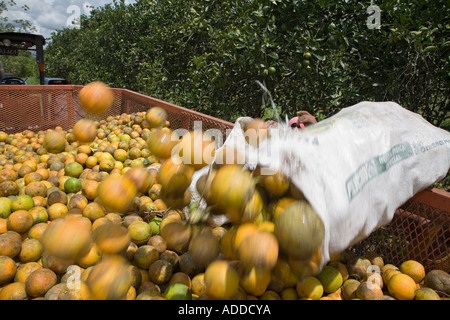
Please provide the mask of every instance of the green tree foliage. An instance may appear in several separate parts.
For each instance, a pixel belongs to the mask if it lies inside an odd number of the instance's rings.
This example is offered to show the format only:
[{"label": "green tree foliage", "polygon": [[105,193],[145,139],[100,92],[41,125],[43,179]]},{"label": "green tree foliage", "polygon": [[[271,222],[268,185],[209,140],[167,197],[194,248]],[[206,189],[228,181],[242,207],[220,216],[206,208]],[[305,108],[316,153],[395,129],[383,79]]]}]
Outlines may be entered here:
[{"label": "green tree foliage", "polygon": [[[14,0],[2,0],[0,3],[0,32],[35,32],[36,28],[32,24],[30,21],[22,19],[15,19],[11,21],[3,14],[6,10],[7,12],[9,8],[14,8],[18,6]],[[24,5],[19,8],[24,11],[28,11],[29,9],[28,5]]]},{"label": "green tree foliage", "polygon": [[263,92],[255,80],[264,84],[270,91],[279,112],[291,116],[299,109],[309,110],[320,119],[332,115],[342,108],[364,100],[378,101],[389,100],[395,101],[412,111],[418,112],[435,125],[448,128],[449,124],[450,48],[448,16],[450,9],[445,0],[427,1],[379,1],[381,24],[379,29],[369,29],[366,22],[370,15],[367,11],[368,1],[244,0],[137,0],[135,4],[127,6],[121,1],[93,10],[90,17],[82,17],[80,29],[63,29],[53,34],[52,41],[45,50],[48,72],[69,78],[72,83],[84,84],[94,80],[102,80],[113,86],[126,88],[179,104],[192,109],[232,121],[240,116],[265,117],[274,116],[262,104]]}]

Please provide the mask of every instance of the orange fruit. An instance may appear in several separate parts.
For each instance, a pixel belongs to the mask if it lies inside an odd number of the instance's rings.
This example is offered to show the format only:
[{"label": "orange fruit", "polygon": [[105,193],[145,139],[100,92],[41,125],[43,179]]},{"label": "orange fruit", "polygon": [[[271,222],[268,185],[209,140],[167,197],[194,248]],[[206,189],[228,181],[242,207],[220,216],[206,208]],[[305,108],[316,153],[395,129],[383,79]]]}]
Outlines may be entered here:
[{"label": "orange fruit", "polygon": [[192,281],[190,277],[186,274],[182,272],[175,272],[177,273],[173,273],[169,281],[168,282],[169,285],[175,283],[182,283],[186,285],[191,291],[192,289]]},{"label": "orange fruit", "polygon": [[161,184],[161,190],[167,195],[181,195],[186,191],[190,184],[192,180],[192,176],[194,172],[193,168],[184,164],[180,162],[180,158],[172,157],[167,159],[166,159],[160,168],[157,178],[159,183]]},{"label": "orange fruit", "polygon": [[248,170],[244,170],[240,165],[225,165],[218,169],[211,184],[211,194],[213,198],[213,202],[220,208],[226,211],[230,216],[233,221],[240,221],[240,212],[253,194],[254,190],[253,178],[251,174]]},{"label": "orange fruit", "polygon": [[103,181],[99,184],[97,191],[99,199],[108,211],[121,213],[126,212],[134,201],[137,194],[137,190],[132,180],[127,177],[123,176],[109,176]]},{"label": "orange fruit", "polygon": [[[131,239],[130,235],[125,227],[119,224],[111,222],[103,224],[97,228],[92,232],[92,239],[94,240],[101,252],[109,254],[117,254],[122,252],[126,250],[130,243]],[[95,220],[98,221],[99,219]]]},{"label": "orange fruit", "polygon": [[212,136],[209,134],[200,130],[194,130],[185,134],[182,138],[180,144],[176,147],[180,150],[179,154],[183,163],[187,165],[192,166],[196,171],[212,163],[215,154],[216,146]]},{"label": "orange fruit", "polygon": [[240,276],[239,280],[239,284],[244,290],[248,294],[256,296],[261,296],[267,289],[270,283],[271,279],[271,270],[264,268],[251,267],[253,268],[248,268],[244,270]]},{"label": "orange fruit", "polygon": [[11,196],[15,196],[19,194],[20,188],[18,184],[16,182],[19,180],[16,180],[12,181],[6,181],[0,182],[0,196],[7,197]]},{"label": "orange fruit", "polygon": [[0,300],[24,300],[28,299],[26,290],[25,289],[25,283],[21,282],[13,282],[1,288],[0,293]]},{"label": "orange fruit", "polygon": [[99,248],[96,243],[91,243],[89,249],[85,250],[86,252],[85,254],[81,256],[76,259],[76,263],[80,266],[84,268],[87,268],[94,265],[98,262],[99,262],[102,256],[102,252]]},{"label": "orange fruit", "polygon": [[342,291],[343,299],[346,300],[350,300],[354,298],[356,298],[356,291],[360,284],[360,283],[358,280],[354,279],[348,279],[343,283],[342,287]]},{"label": "orange fruit", "polygon": [[90,157],[85,153],[80,152],[78,153],[77,153],[75,157],[75,161],[79,163],[84,166],[88,157]]},{"label": "orange fruit", "polygon": [[28,238],[23,241],[21,246],[21,250],[19,254],[19,259],[22,263],[33,262],[34,262],[40,259],[43,251],[43,246],[41,242],[39,240],[31,238]]},{"label": "orange fruit", "polygon": [[387,284],[387,287],[390,295],[399,300],[412,300],[415,296],[415,292],[417,288],[416,283],[413,278],[406,274],[399,273],[392,276],[392,277]]},{"label": "orange fruit", "polygon": [[82,213],[83,216],[88,218],[91,222],[93,222],[97,219],[105,216],[106,212],[105,208],[100,204],[96,202],[90,202],[83,208]]},{"label": "orange fruit", "polygon": [[332,293],[339,289],[339,288],[343,283],[343,279],[341,274],[336,268],[327,265],[323,267],[319,274],[316,276],[322,284],[324,289],[325,294],[326,293]]},{"label": "orange fruit", "polygon": [[364,281],[357,287],[356,291],[356,295],[359,299],[364,300],[382,300],[383,296],[383,292],[381,288],[375,283],[369,282],[371,281]]},{"label": "orange fruit", "polygon": [[63,259],[74,259],[85,252],[85,250],[89,248],[90,238],[90,226],[84,219],[86,218],[68,215],[63,218],[53,221],[45,231],[41,238],[41,241],[46,251],[50,254]]},{"label": "orange fruit", "polygon": [[45,207],[47,205],[47,201],[46,197],[40,196],[34,196],[36,197],[32,197],[34,202],[35,206]]},{"label": "orange fruit", "polygon": [[173,140],[171,131],[156,130],[156,131],[151,133],[147,140],[147,144],[149,151],[159,159],[166,159],[171,157],[173,148],[180,142],[176,140]]},{"label": "orange fruit", "polygon": [[67,206],[65,204],[61,203],[54,203],[47,209],[48,213],[49,220],[51,220],[52,221],[62,217],[67,214],[68,210]]},{"label": "orange fruit", "polygon": [[[190,224],[180,221],[174,219],[174,221],[165,225],[161,221],[160,228],[160,234],[166,242],[168,249],[175,251],[179,253],[184,253],[188,248],[190,238],[191,234],[191,229]],[[163,221],[167,219],[166,217]]]},{"label": "orange fruit", "polygon": [[29,210],[34,207],[34,201],[32,197],[28,195],[24,194],[22,194],[17,196],[12,200],[11,205],[11,211],[13,212],[19,210]]},{"label": "orange fruit", "polygon": [[280,279],[282,283],[286,287],[295,287],[300,278],[291,268],[286,258],[280,256],[277,261],[276,265],[275,266],[272,270],[273,279]]},{"label": "orange fruit", "polygon": [[192,294],[190,289],[183,283],[173,283],[167,287],[164,293],[164,299],[169,300],[192,300]]},{"label": "orange fruit", "polygon": [[15,231],[19,233],[24,233],[28,231],[33,225],[34,224],[33,217],[27,210],[17,210],[10,214],[7,219],[7,229],[11,231]]},{"label": "orange fruit", "polygon": [[426,275],[424,266],[418,262],[414,260],[409,260],[402,262],[399,268],[400,271],[405,274],[409,275],[417,283],[421,282],[425,277],[425,275]]},{"label": "orange fruit", "polygon": [[48,221],[48,214],[47,209],[42,206],[35,206],[30,210],[28,211],[31,215],[33,218],[33,223],[35,224]]},{"label": "orange fruit", "polygon": [[58,300],[90,300],[90,294],[89,289],[85,282],[81,281],[78,282],[79,288],[71,288],[66,284],[65,283],[65,288],[62,289],[58,296]]},{"label": "orange fruit", "polygon": [[[331,261],[327,264],[337,269],[341,274],[344,282],[349,278],[349,273],[347,268],[345,264],[339,261]],[[370,275],[372,274],[367,274]]]},{"label": "orange fruit", "polygon": [[31,238],[39,240],[45,231],[49,224],[48,224],[44,222],[41,222],[34,225],[29,229],[28,233],[28,237]]},{"label": "orange fruit", "polygon": [[125,298],[128,291],[132,284],[132,275],[129,267],[129,263],[122,257],[117,255],[110,255],[102,259],[101,262],[92,267],[92,269],[87,277],[86,282],[90,290],[92,299],[97,300],[117,300]]},{"label": "orange fruit", "polygon": [[201,231],[194,234],[189,242],[189,247],[188,249],[190,253],[192,258],[196,264],[206,267],[210,263],[217,258],[220,252],[220,246],[219,239],[208,229]]},{"label": "orange fruit", "polygon": [[88,181],[84,181],[81,185],[81,189],[82,193],[88,201],[89,200],[94,201],[97,196],[98,188],[100,184],[98,181],[94,180],[86,180]]},{"label": "orange fruit", "polygon": [[35,297],[43,297],[51,287],[53,287],[57,282],[57,277],[54,271],[46,268],[40,268],[31,273],[25,280],[25,289],[28,296]]},{"label": "orange fruit", "polygon": [[296,285],[296,289],[297,293],[300,298],[316,300],[320,299],[322,297],[324,290],[322,283],[316,277],[312,276],[308,276],[300,280]]},{"label": "orange fruit", "polygon": [[77,178],[80,176],[84,169],[82,165],[79,163],[75,161],[73,161],[64,166],[64,174],[69,177],[72,177]]},{"label": "orange fruit", "polygon": [[191,287],[192,293],[198,296],[206,295],[207,291],[206,289],[206,285],[204,281],[204,273],[198,273],[192,278],[191,283]]},{"label": "orange fruit", "polygon": [[154,183],[155,180],[155,176],[154,176],[146,169],[138,167],[133,167],[126,171],[127,172],[123,175],[127,177],[136,185],[137,191],[143,194],[145,194]]},{"label": "orange fruit", "polygon": [[280,295],[276,292],[272,290],[266,290],[259,298],[259,300],[281,300],[281,299]]},{"label": "orange fruit", "polygon": [[133,222],[128,226],[128,232],[131,238],[131,241],[137,244],[138,246],[147,243],[147,242],[151,236],[151,226],[146,222],[141,220],[141,221],[138,220]]},{"label": "orange fruit", "polygon": [[80,180],[76,178],[72,177],[68,179],[67,179],[64,184],[64,191],[69,194],[70,193],[76,193],[81,190],[82,184]]},{"label": "orange fruit", "polygon": [[223,299],[225,300],[231,298],[238,288],[239,284],[239,277],[237,272],[227,261],[221,260],[217,260],[209,264],[204,273],[204,279],[206,290],[208,296],[214,299]]},{"label": "orange fruit", "polygon": [[149,109],[145,115],[145,119],[150,128],[159,128],[165,125],[165,124],[167,120],[167,114],[166,110],[160,107],[151,107],[153,108]]},{"label": "orange fruit", "polygon": [[7,219],[1,218],[0,219],[0,234],[6,232],[7,230]]},{"label": "orange fruit", "polygon": [[10,198],[6,197],[0,197],[0,218],[6,219],[11,213],[11,207],[12,201]]},{"label": "orange fruit", "polygon": [[264,187],[271,196],[276,197],[281,197],[285,195],[289,189],[290,183],[289,181],[284,175],[281,171],[277,171],[276,173],[269,175],[262,176],[263,178],[262,182]]},{"label": "orange fruit", "polygon": [[385,270],[382,274],[383,283],[387,285],[392,277],[396,274],[402,273],[400,271],[394,268],[389,269]]},{"label": "orange fruit", "polygon": [[82,210],[83,210],[88,203],[88,201],[87,197],[82,194],[74,194],[70,199],[67,205],[68,209],[70,210],[74,208],[76,208]]},{"label": "orange fruit", "polygon": [[273,234],[258,230],[258,231],[244,238],[236,249],[240,260],[246,267],[256,267],[268,269],[272,269],[275,265],[277,261],[279,249],[277,240]]},{"label": "orange fruit", "polygon": [[79,95],[79,100],[84,111],[89,114],[94,115],[103,115],[112,106],[114,97],[112,89],[106,84],[100,81],[95,81],[86,85],[80,90]]},{"label": "orange fruit", "polygon": [[296,288],[290,287],[286,287],[288,288],[284,288],[280,293],[281,300],[295,300],[299,299],[299,297],[297,293]]},{"label": "orange fruit", "polygon": [[440,296],[438,295],[436,291],[432,289],[427,287],[423,287],[416,290],[415,295],[415,300],[441,300]]},{"label": "orange fruit", "polygon": [[116,149],[113,155],[115,160],[117,161],[124,162],[128,157],[128,152],[126,150],[122,149]]},{"label": "orange fruit", "polygon": [[90,156],[92,152],[92,151],[89,145],[87,144],[82,144],[78,147],[77,152],[78,150],[78,154],[82,153],[87,155]]},{"label": "orange fruit", "polygon": [[14,281],[17,282],[21,282],[25,283],[26,279],[29,275],[30,274],[36,270],[42,268],[42,265],[37,262],[27,262],[29,263],[20,264],[17,269],[16,275],[14,277]]},{"label": "orange fruit", "polygon": [[255,220],[261,213],[263,209],[263,200],[259,191],[255,190],[249,201],[246,203],[242,214],[241,221],[242,223],[247,222],[251,222]]},{"label": "orange fruit", "polygon": [[98,159],[97,158],[93,156],[89,156],[86,160],[85,162],[85,166],[88,168],[92,168],[97,165],[98,161]]},{"label": "orange fruit", "polygon": [[[163,259],[159,259],[150,265],[148,269],[149,269],[149,276],[151,281],[155,283],[160,285],[165,283],[169,281],[172,276],[173,272],[173,266],[170,262]],[[177,283],[182,283],[180,282],[174,282]]]},{"label": "orange fruit", "polygon": [[0,286],[14,279],[17,269],[15,261],[11,258],[7,256],[0,256]]},{"label": "orange fruit", "polygon": [[143,245],[139,246],[134,255],[133,260],[134,264],[138,267],[142,269],[149,269],[149,267],[159,259],[159,254],[158,252],[153,246],[149,245]]},{"label": "orange fruit", "polygon": [[41,181],[36,181],[29,183],[25,188],[25,194],[26,194],[32,197],[39,196],[43,197],[47,196],[47,186]]},{"label": "orange fruit", "polygon": [[64,132],[60,130],[50,130],[45,133],[44,139],[43,146],[48,152],[56,154],[64,151],[65,150],[66,142],[66,138]]},{"label": "orange fruit", "polygon": [[313,254],[321,247],[324,237],[324,226],[322,221],[318,215],[308,202],[300,200],[287,206],[283,212],[279,215],[275,221],[274,233],[279,243],[280,248],[282,251],[290,256],[303,260],[310,259]]},{"label": "orange fruit", "polygon": [[73,127],[72,133],[74,134],[75,139],[79,141],[81,143],[89,143],[93,141],[94,141],[97,135],[97,125],[95,121],[88,119],[79,119],[81,120],[77,121]]}]

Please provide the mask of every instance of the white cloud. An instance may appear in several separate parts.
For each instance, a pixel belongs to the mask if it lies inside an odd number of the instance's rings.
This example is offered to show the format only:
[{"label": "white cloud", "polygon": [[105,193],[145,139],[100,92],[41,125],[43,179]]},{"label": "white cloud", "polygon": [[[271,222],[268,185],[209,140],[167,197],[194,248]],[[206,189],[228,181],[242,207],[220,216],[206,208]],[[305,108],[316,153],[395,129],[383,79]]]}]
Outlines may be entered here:
[{"label": "white cloud", "polygon": [[[16,6],[3,13],[4,15],[8,17],[10,22],[16,19],[21,19],[29,21],[33,26],[37,28],[37,33],[42,35],[46,38],[50,38],[51,33],[69,26],[74,19],[75,18],[82,14],[89,15],[89,9],[86,9],[86,6],[100,7],[113,2],[112,0],[56,0],[15,0]],[[25,5],[28,6],[30,10],[24,11],[21,7]],[[127,0],[126,4],[134,3],[136,0]]]}]

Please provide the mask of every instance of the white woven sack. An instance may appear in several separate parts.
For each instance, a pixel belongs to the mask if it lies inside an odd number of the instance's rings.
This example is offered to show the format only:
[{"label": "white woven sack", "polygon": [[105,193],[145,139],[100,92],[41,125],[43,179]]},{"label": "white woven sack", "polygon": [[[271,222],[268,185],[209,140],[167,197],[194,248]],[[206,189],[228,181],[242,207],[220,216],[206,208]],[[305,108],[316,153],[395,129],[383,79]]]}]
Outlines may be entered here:
[{"label": "white woven sack", "polygon": [[[339,253],[369,236],[373,230],[390,222],[397,208],[420,191],[445,177],[450,167],[450,133],[434,126],[417,114],[409,111],[394,102],[362,102],[353,106],[345,108],[333,116],[318,123],[301,130],[289,128],[285,123],[270,131],[270,138],[260,143],[258,148],[251,147],[245,141],[242,128],[251,118],[239,118],[223,145],[235,145],[246,156],[246,167],[251,170],[258,164],[268,168],[267,174],[279,170],[288,177],[302,192],[323,221],[325,228],[325,237],[322,249],[322,265],[328,262],[331,254]],[[197,179],[209,169],[207,167],[195,173],[191,189],[195,200],[201,200],[194,187]]]}]

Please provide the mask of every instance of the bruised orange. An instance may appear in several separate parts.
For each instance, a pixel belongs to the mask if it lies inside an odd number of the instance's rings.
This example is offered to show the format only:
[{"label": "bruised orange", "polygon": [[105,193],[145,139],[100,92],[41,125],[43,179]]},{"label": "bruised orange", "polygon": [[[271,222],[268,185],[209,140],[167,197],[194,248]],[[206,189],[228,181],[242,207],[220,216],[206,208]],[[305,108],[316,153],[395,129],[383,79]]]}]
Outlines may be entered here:
[{"label": "bruised orange", "polygon": [[46,268],[42,268],[34,271],[26,278],[25,283],[25,289],[27,294],[32,297],[43,297],[50,288],[54,286],[57,282],[57,277],[54,271]]}]

